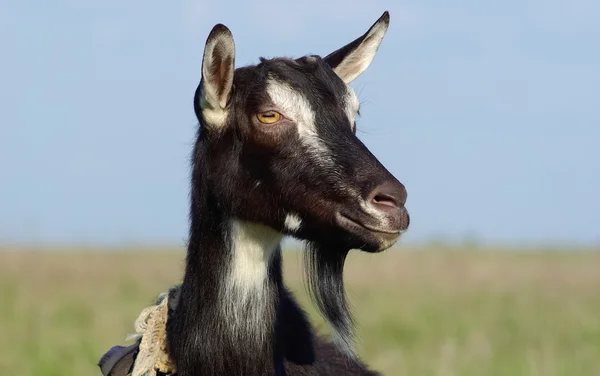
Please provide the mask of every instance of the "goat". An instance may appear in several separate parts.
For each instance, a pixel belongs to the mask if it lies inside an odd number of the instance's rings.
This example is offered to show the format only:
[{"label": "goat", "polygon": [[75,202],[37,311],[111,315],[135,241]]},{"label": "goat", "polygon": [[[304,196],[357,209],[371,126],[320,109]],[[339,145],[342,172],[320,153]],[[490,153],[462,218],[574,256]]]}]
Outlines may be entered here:
[{"label": "goat", "polygon": [[[194,110],[200,125],[192,157],[190,228],[184,276],[167,323],[167,345],[179,376],[211,375],[378,375],[363,364],[354,351],[353,321],[346,304],[342,272],[347,253],[352,249],[375,253],[390,248],[409,226],[409,216],[405,206],[407,190],[378,160],[356,136],[356,118],[359,113],[359,101],[349,84],[370,65],[389,26],[389,14],[387,10],[362,36],[324,57],[309,55],[298,58],[260,58],[260,64],[235,68],[235,45],[230,29],[221,24],[214,25],[206,41],[202,63],[200,83],[194,95]],[[307,318],[283,282],[280,242],[286,235],[306,242],[306,266],[309,293],[332,330],[333,344],[316,337]]]}]

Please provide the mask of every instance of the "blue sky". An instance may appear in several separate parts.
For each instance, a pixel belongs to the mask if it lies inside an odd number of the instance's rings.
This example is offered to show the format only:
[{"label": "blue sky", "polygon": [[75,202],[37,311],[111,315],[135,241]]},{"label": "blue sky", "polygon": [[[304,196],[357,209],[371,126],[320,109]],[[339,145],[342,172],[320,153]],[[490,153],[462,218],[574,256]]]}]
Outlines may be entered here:
[{"label": "blue sky", "polygon": [[470,235],[487,242],[534,243],[569,242],[600,243],[600,47],[600,3],[594,0],[555,1],[551,0],[487,2],[475,1],[370,1],[368,5],[352,5],[347,1],[267,1],[251,2],[71,0],[41,1],[0,0],[0,101],[0,242],[184,242],[187,232],[189,156],[196,127],[191,98],[198,82],[204,42],[212,26],[220,21],[231,28],[236,42],[238,66],[257,62],[259,56],[298,56],[310,53],[324,55],[363,34],[385,9],[391,12],[391,25],[372,67],[353,83],[362,104],[359,136],[407,187],[412,223],[404,241],[421,242],[433,237],[458,240]]}]

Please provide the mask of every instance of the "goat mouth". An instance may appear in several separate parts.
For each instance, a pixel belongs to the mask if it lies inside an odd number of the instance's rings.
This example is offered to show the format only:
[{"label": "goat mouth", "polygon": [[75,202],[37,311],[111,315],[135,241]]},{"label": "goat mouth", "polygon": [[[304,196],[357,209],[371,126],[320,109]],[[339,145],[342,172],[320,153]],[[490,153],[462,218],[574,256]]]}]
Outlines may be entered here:
[{"label": "goat mouth", "polygon": [[384,235],[386,237],[392,237],[394,238],[400,236],[403,231],[401,230],[392,230],[380,228],[375,227],[364,223],[348,215],[341,212],[336,212],[336,219],[339,224],[346,228],[359,228],[362,230],[366,230],[372,233]]}]

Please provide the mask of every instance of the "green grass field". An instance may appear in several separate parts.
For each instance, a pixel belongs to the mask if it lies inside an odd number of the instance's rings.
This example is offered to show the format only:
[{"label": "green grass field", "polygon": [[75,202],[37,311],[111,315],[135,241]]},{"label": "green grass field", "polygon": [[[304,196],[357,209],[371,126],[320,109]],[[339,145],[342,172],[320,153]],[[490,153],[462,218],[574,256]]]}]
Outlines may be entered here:
[{"label": "green grass field", "polygon": [[[371,366],[387,375],[436,375],[443,376],[532,375],[559,376],[600,375],[600,252],[521,252],[441,250],[397,250],[375,255],[353,253],[347,263],[346,274],[347,288],[359,327],[360,353]],[[37,252],[33,250],[11,251],[5,248],[0,254],[0,375],[100,375],[96,361],[111,345],[124,344],[124,337],[133,330],[133,322],[141,310],[161,292],[180,280],[185,254],[179,249],[103,253],[91,251]],[[323,323],[308,300],[301,284],[300,253],[288,252],[285,257],[286,279],[321,332],[325,332]]]}]

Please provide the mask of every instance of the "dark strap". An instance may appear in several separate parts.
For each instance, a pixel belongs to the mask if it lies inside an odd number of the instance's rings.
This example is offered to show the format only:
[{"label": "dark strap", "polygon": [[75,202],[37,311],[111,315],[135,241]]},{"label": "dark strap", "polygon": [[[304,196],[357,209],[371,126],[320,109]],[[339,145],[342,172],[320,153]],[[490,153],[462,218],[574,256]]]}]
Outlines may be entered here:
[{"label": "dark strap", "polygon": [[114,346],[103,355],[98,364],[104,376],[127,376],[132,371],[135,360],[139,350],[140,341],[139,340],[134,344],[128,347],[120,346]]}]

